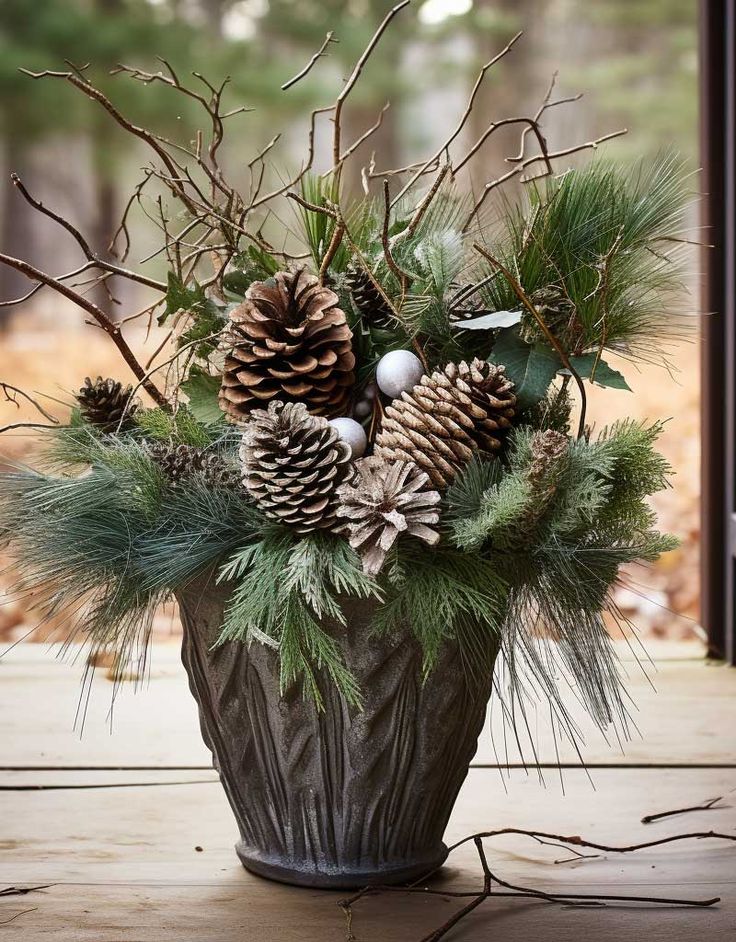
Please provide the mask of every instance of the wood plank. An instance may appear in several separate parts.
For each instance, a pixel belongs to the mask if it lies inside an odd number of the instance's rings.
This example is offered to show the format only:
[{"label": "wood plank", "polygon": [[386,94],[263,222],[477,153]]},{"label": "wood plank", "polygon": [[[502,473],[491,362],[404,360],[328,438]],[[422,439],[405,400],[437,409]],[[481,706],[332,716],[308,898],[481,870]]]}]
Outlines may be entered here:
[{"label": "wood plank", "polygon": [[[59,942],[159,942],[164,936],[172,942],[344,942],[347,932],[336,894],[283,887],[246,874],[232,853],[235,827],[220,786],[211,784],[139,788],[0,793],[2,885],[58,884],[29,896],[0,898],[0,937],[33,942],[54,938]],[[628,857],[607,855],[570,864],[554,864],[563,852],[522,838],[506,838],[488,844],[490,867],[510,881],[554,891],[724,897],[724,903],[710,911],[633,906],[594,909],[555,907],[534,901],[500,899],[485,903],[453,938],[458,941],[500,938],[510,942],[534,939],[556,942],[576,937],[606,942],[646,937],[649,942],[683,942],[698,938],[732,940],[736,919],[736,847],[702,841],[673,845]],[[722,770],[607,770],[594,773],[595,791],[581,769],[565,772],[565,796],[554,779],[543,785],[534,776],[514,771],[506,791],[496,771],[472,769],[450,824],[449,840],[479,829],[513,826],[576,834],[611,843],[650,839],[684,830],[712,828],[736,833],[736,809],[732,806],[643,826],[641,816],[735,791],[733,773]],[[390,895],[364,900],[353,911],[356,939],[386,942],[414,942],[453,913],[458,901]],[[481,883],[473,850],[467,846],[452,856],[439,885],[445,888],[473,888]],[[10,923],[1,922],[31,908]]]},{"label": "wood plank", "polygon": [[[154,645],[150,680],[136,693],[132,683],[124,684],[115,702],[112,729],[108,716],[113,685],[101,675],[95,679],[82,737],[72,729],[80,690],[81,665],[54,660],[53,653],[39,645],[19,645],[0,661],[0,714],[3,724],[0,766],[94,766],[209,767],[210,757],[200,738],[196,711],[179,659],[176,643]],[[589,763],[622,764],[735,764],[736,758],[735,739],[720,735],[722,728],[736,728],[736,670],[697,659],[698,646],[657,644],[653,651],[659,656],[658,672],[651,674],[657,692],[622,648],[621,655],[630,677],[629,689],[636,708],[633,714],[642,736],[625,745],[623,753],[615,741],[609,745],[587,719],[572,695],[565,697],[571,713],[585,733],[584,759]],[[521,757],[514,742],[503,736],[500,710],[494,710],[480,742],[476,763],[519,762]],[[563,762],[580,763],[576,752],[565,742],[554,743],[545,712],[531,718],[538,758],[543,763]],[[33,716],[35,733],[30,737],[27,720]],[[527,761],[534,757],[527,743],[523,748]]]}]

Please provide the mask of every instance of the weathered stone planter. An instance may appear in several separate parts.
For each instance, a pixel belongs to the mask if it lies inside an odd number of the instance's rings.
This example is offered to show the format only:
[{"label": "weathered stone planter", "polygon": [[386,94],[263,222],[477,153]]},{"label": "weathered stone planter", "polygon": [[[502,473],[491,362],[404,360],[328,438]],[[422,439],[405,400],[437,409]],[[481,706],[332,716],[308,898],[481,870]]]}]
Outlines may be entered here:
[{"label": "weathered stone planter", "polygon": [[366,701],[362,712],[349,707],[324,677],[321,684],[326,699],[323,714],[294,687],[281,696],[276,652],[261,644],[230,643],[211,649],[220,629],[227,591],[202,582],[179,595],[184,631],[183,660],[199,710],[203,736],[211,751],[241,833],[236,850],[245,868],[272,879],[309,886],[342,888],[412,880],[441,865],[448,853],[442,835],[477,744],[491,688],[490,675],[475,684],[468,683],[457,650],[449,644],[437,668],[422,685],[419,648],[408,636],[377,639],[368,635],[373,603],[350,601],[345,607],[348,626],[325,625],[342,646],[347,662],[359,679]]}]

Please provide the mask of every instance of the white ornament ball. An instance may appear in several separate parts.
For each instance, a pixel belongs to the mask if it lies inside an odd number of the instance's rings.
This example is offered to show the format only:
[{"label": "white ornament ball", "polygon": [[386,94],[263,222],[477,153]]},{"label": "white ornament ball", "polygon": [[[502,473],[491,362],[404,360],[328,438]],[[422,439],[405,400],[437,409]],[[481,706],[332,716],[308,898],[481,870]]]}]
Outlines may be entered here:
[{"label": "white ornament ball", "polygon": [[367,418],[371,413],[373,406],[371,401],[367,399],[362,399],[355,403],[353,410],[354,416],[359,419]]},{"label": "white ornament ball", "polygon": [[367,446],[367,435],[361,424],[353,419],[348,417],[337,417],[329,420],[329,424],[337,431],[339,438],[349,444],[352,452],[352,458],[355,459],[362,457],[366,450]]},{"label": "white ornament ball", "polygon": [[392,398],[396,398],[404,391],[408,391],[418,384],[424,373],[424,369],[421,362],[417,356],[408,350],[396,350],[386,353],[379,361],[376,372],[376,380],[381,392]]}]

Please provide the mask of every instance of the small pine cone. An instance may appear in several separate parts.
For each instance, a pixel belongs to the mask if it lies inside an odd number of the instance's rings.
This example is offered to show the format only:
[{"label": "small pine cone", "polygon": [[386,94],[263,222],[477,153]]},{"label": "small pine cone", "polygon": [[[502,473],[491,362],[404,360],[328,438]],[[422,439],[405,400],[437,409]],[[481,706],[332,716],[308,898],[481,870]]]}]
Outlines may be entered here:
[{"label": "small pine cone", "polygon": [[530,443],[532,458],[527,474],[527,478],[535,492],[551,488],[554,490],[557,480],[564,467],[569,445],[569,440],[567,436],[555,430],[550,429],[543,431],[538,431],[533,434]]},{"label": "small pine cone", "polygon": [[469,319],[484,313],[478,291],[474,290],[476,286],[472,283],[463,285],[458,282],[452,282],[449,286],[448,311],[451,321]]},{"label": "small pine cone", "polygon": [[345,285],[351,296],[353,303],[365,322],[370,326],[385,330],[391,330],[396,327],[397,321],[390,307],[366,271],[359,266],[350,265],[345,274]]},{"label": "small pine cone", "polygon": [[224,372],[219,398],[220,407],[231,421],[242,424],[253,409],[262,409],[273,399],[289,402],[303,402],[311,413],[331,417],[347,414],[354,384],[352,335],[344,313],[338,306],[338,296],[313,276],[300,270],[293,272],[280,272],[267,281],[251,283],[244,301],[230,315],[230,322],[223,335],[225,357]]},{"label": "small pine cone", "polygon": [[198,448],[187,444],[171,445],[165,442],[154,442],[147,446],[148,452],[154,462],[159,466],[170,483],[177,484],[196,474],[200,475],[204,483],[213,488],[227,488],[232,489],[240,486],[240,475],[237,469],[228,463],[219,453]]},{"label": "small pine cone", "polygon": [[525,475],[531,488],[528,508],[517,524],[515,533],[510,539],[508,548],[518,551],[529,545],[536,528],[545,515],[555,495],[560,478],[567,464],[569,441],[567,436],[555,430],[534,431],[529,444],[532,457]]},{"label": "small pine cone", "polygon": [[[562,287],[553,284],[531,292],[530,301],[554,337],[559,340],[565,349],[576,349],[581,336],[581,330],[575,306]],[[537,321],[530,312],[523,309],[520,325],[520,335],[526,342],[531,343],[546,339]]]},{"label": "small pine cone", "polygon": [[475,358],[471,363],[449,364],[443,369],[426,376],[409,392],[405,392],[386,409],[375,444],[375,454],[388,460],[404,460],[414,462],[427,472],[434,486],[441,490],[447,487],[476,451],[482,454],[493,454],[502,448],[503,433],[510,427],[515,411],[515,399],[512,382],[506,377],[504,368]]},{"label": "small pine cone", "polygon": [[440,540],[439,532],[431,527],[439,522],[439,513],[436,506],[441,500],[439,493],[431,488],[429,476],[412,463],[401,461],[388,462],[374,456],[356,461],[356,476],[341,486],[338,492],[340,499],[338,515],[346,520],[350,545],[360,552],[365,573],[375,576],[382,568],[386,555],[402,531],[433,546]]},{"label": "small pine cone", "polygon": [[524,411],[520,418],[520,423],[538,430],[553,430],[569,436],[572,407],[572,400],[568,390],[564,386],[559,388],[552,388],[546,397]]},{"label": "small pine cone", "polygon": [[270,518],[293,527],[303,535],[318,529],[337,530],[341,527],[336,519],[337,489],[353,471],[350,445],[340,439],[338,433],[325,418],[311,415],[303,403],[283,403],[275,400],[269,404],[268,410],[255,410],[245,430],[240,453],[243,470],[243,483],[258,507]]},{"label": "small pine cone", "polygon": [[86,377],[84,383],[75,397],[82,417],[90,424],[107,433],[112,433],[128,429],[133,425],[132,418],[139,407],[138,401],[133,398],[133,387],[129,385],[125,387],[119,382],[111,378],[98,377],[93,383],[90,377]]}]

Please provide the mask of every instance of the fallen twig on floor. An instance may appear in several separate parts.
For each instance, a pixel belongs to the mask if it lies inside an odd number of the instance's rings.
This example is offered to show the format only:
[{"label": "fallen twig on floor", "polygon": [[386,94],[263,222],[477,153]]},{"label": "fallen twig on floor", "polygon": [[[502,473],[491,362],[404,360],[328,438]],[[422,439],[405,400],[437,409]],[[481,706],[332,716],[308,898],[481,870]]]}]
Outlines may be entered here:
[{"label": "fallen twig on floor", "polygon": [[56,885],[55,883],[28,887],[18,887],[12,886],[4,888],[0,890],[0,897],[4,897],[20,895],[26,895],[29,893],[52,887]]},{"label": "fallen twig on floor", "polygon": [[6,925],[12,922],[21,916],[32,912],[37,911],[38,907],[34,907],[26,910],[21,911],[6,919],[0,921],[0,926]]},{"label": "fallen twig on floor", "polygon": [[709,800],[701,804],[657,813],[642,817],[641,823],[648,824],[667,817],[693,812],[713,809],[724,798],[720,796]]},{"label": "fallen twig on floor", "polygon": [[484,877],[482,889],[474,891],[457,891],[437,889],[424,885],[441,867],[423,877],[421,886],[416,882],[406,886],[378,886],[366,887],[338,903],[346,915],[347,929],[346,942],[355,942],[352,926],[354,904],[364,897],[384,892],[411,893],[438,896],[448,899],[469,899],[467,903],[450,917],[438,928],[422,938],[420,942],[438,942],[467,915],[491,897],[538,899],[549,903],[574,906],[604,906],[610,902],[636,903],[709,908],[719,902],[720,897],[702,899],[604,894],[552,893],[510,883],[491,871],[486,858],[482,840],[511,834],[530,837],[539,843],[568,849],[575,855],[572,859],[599,855],[581,855],[573,848],[580,847],[608,853],[630,853],[683,840],[712,839],[736,842],[736,836],[713,831],[694,832],[666,837],[636,844],[614,846],[588,841],[578,835],[568,836],[515,828],[506,828],[469,835],[448,848],[450,852],[473,840],[477,850]]}]

